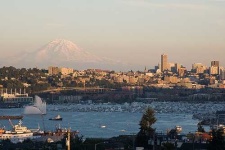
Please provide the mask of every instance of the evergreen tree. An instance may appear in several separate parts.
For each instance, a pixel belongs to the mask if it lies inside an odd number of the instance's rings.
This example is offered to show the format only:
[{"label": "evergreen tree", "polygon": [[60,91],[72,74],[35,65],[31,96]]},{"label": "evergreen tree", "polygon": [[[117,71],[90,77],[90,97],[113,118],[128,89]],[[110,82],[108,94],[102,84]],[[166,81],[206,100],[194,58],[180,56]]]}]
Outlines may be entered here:
[{"label": "evergreen tree", "polygon": [[148,141],[151,137],[153,139],[154,134],[155,130],[155,129],[151,126],[155,123],[157,119],[155,117],[155,113],[153,109],[149,107],[148,107],[144,114],[143,115],[139,124],[140,126],[140,130],[138,134],[137,133],[136,142],[136,146],[148,147]]}]

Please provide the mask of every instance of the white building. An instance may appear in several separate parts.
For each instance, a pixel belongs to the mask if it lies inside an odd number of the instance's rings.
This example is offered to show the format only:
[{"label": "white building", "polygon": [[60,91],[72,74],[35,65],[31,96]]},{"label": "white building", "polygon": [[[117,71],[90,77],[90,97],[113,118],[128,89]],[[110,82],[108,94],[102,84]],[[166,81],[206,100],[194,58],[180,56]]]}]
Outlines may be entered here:
[{"label": "white building", "polygon": [[25,93],[25,90],[24,93],[21,93],[21,89],[19,94],[18,92],[17,94],[16,88],[14,92],[12,92],[12,88],[9,94],[7,90],[7,88],[4,92],[2,88],[1,94],[1,98],[4,103],[33,103],[33,97],[28,96],[28,93]]}]

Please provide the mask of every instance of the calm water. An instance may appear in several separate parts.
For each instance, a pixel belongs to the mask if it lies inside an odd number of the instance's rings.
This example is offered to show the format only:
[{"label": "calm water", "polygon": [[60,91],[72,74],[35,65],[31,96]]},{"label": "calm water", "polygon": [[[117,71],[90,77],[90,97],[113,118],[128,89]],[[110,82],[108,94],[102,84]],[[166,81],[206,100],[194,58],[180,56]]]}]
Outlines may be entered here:
[{"label": "calm water", "polygon": [[[23,124],[29,128],[37,128],[39,124],[42,129],[53,131],[60,123],[61,128],[66,128],[71,127],[72,130],[79,130],[80,134],[84,135],[84,137],[103,137],[107,138],[124,134],[133,134],[139,132],[139,122],[142,116],[142,113],[118,112],[73,112],[51,111],[47,110],[47,115],[42,116],[38,115],[26,115],[23,120]],[[167,129],[170,129],[177,125],[181,125],[183,129],[183,133],[193,132],[196,131],[198,121],[192,119],[192,114],[156,114],[157,122],[153,125],[157,130],[165,133]],[[14,109],[0,109],[0,115],[18,115],[23,112],[23,108],[18,108]],[[12,128],[8,120],[0,120],[1,126],[5,126],[8,129]],[[63,119],[62,121],[54,121],[48,119],[54,117],[59,114],[60,114]],[[19,120],[12,120],[13,124],[17,124]],[[106,128],[100,128],[103,124]]]}]

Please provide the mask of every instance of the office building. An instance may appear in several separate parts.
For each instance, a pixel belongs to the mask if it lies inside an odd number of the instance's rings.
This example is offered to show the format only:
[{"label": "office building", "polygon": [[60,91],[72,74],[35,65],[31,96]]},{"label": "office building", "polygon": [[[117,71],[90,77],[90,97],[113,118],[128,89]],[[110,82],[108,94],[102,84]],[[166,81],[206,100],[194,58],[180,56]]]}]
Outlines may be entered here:
[{"label": "office building", "polygon": [[161,69],[162,73],[163,71],[168,70],[168,60],[167,55],[163,54],[161,56]]},{"label": "office building", "polygon": [[211,65],[210,72],[211,75],[219,75],[219,61],[211,61]]},{"label": "office building", "polygon": [[214,66],[219,67],[219,61],[211,61],[211,67]]},{"label": "office building", "polygon": [[192,72],[194,72],[198,74],[200,74],[206,72],[207,68],[207,66],[206,66],[201,63],[195,63],[193,64],[192,65]]},{"label": "office building", "polygon": [[48,68],[48,74],[51,75],[55,75],[59,73],[59,69],[60,68],[51,66],[49,67]]},{"label": "office building", "polygon": [[66,75],[74,73],[73,72],[73,68],[59,68],[59,72],[63,75]]}]

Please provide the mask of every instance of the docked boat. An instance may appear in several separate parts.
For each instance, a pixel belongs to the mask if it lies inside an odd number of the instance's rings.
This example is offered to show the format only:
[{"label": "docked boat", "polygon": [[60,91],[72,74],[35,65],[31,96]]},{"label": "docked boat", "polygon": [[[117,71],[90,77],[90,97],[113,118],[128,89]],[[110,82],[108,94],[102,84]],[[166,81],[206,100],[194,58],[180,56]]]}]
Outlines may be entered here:
[{"label": "docked boat", "polygon": [[23,116],[13,116],[7,115],[4,115],[0,116],[0,118],[1,120],[8,119],[6,120],[11,119],[13,120],[18,119],[23,119]]},{"label": "docked boat", "polygon": [[56,115],[58,116],[48,119],[51,120],[60,120],[61,122],[62,118],[60,115]]},{"label": "docked boat", "polygon": [[4,140],[8,139],[12,142],[15,143],[22,142],[27,139],[34,139],[35,137],[33,136],[33,132],[26,127],[27,126],[22,126],[22,122],[21,119],[17,125],[13,125],[11,121],[10,122],[11,126],[12,124],[12,130],[6,130],[3,128],[1,128],[0,135],[0,140]]}]

